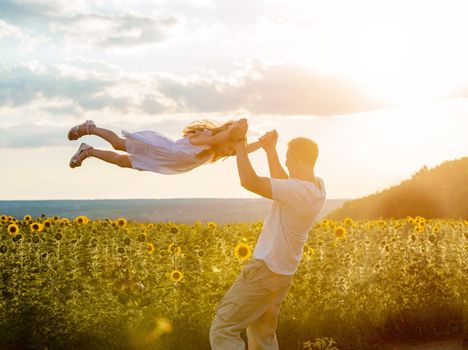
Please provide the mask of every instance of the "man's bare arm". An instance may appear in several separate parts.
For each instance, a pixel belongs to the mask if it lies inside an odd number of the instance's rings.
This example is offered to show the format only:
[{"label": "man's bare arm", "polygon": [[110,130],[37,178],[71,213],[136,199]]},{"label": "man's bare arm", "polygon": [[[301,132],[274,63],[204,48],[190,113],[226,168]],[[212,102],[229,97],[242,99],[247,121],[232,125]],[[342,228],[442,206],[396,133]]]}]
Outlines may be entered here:
[{"label": "man's bare arm", "polygon": [[289,179],[288,175],[281,165],[275,148],[271,151],[267,151],[267,156],[270,172],[270,174],[272,178],[283,179]]},{"label": "man's bare arm", "polygon": [[[245,141],[236,143],[236,157],[239,177],[242,186],[248,190],[257,194],[263,197],[271,199],[272,195],[271,183],[270,178],[264,177],[259,177],[256,173],[251,164],[248,155]],[[245,125],[245,130],[247,127]]]},{"label": "man's bare arm", "polygon": [[272,178],[283,179],[290,179],[287,173],[281,165],[276,149],[277,138],[278,136],[276,130],[274,130],[269,132],[260,139],[265,138],[270,140],[263,147],[267,155],[268,163],[269,165],[270,175]]}]

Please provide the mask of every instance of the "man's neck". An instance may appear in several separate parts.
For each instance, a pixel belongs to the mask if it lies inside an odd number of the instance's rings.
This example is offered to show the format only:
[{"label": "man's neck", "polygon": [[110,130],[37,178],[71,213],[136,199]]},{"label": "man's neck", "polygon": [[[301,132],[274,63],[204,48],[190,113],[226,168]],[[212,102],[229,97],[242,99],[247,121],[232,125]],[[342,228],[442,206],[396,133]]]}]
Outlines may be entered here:
[{"label": "man's neck", "polygon": [[295,171],[290,173],[290,178],[294,178],[318,184],[318,181],[315,176],[314,171],[310,172],[311,171],[305,172]]}]

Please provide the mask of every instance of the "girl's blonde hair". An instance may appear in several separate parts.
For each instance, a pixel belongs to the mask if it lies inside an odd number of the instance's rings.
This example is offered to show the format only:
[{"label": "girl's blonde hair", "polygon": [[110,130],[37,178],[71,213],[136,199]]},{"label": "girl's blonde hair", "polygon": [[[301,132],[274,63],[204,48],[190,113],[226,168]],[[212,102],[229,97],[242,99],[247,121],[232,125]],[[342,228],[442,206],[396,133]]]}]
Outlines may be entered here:
[{"label": "girl's blonde hair", "polygon": [[[206,129],[210,131],[212,136],[217,134],[228,129],[231,125],[236,122],[233,120],[229,120],[220,125],[206,119],[203,119],[192,122],[183,129],[183,137],[189,137],[197,133],[202,132]],[[197,154],[196,158],[203,158],[209,155],[210,156],[210,162],[215,162],[222,158],[226,158],[233,155],[231,154],[224,154],[219,152],[217,146],[211,146],[211,148],[204,150]]]}]

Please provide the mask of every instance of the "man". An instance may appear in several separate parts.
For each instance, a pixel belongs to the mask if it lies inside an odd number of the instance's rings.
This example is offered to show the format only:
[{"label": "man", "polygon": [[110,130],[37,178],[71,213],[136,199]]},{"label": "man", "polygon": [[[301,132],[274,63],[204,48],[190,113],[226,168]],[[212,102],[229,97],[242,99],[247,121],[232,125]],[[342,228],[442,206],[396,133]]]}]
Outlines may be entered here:
[{"label": "man", "polygon": [[261,140],[268,141],[263,147],[267,155],[271,178],[258,176],[252,167],[246,149],[245,137],[248,126],[244,118],[240,123],[242,141],[236,144],[236,158],[241,185],[248,190],[259,195],[273,200],[269,212],[265,218],[263,228],[257,242],[252,261],[246,265],[237,279],[216,307],[216,314],[210,329],[210,342],[213,350],[245,350],[245,344],[240,335],[241,329],[246,329],[249,350],[279,349],[276,333],[277,321],[281,303],[287,294],[293,276],[297,269],[308,234],[325,200],[325,190],[323,181],[314,175],[314,168],[318,153],[318,146],[308,138],[297,138],[290,141],[288,145],[286,164],[289,174],[282,168],[276,151],[277,135],[275,130],[264,135]]}]

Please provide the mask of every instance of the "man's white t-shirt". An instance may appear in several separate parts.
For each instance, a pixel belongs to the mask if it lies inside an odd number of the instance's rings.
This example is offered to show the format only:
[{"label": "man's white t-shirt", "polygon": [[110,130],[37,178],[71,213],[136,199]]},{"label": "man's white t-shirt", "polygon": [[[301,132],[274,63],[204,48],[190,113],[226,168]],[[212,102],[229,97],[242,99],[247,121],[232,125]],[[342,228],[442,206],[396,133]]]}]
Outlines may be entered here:
[{"label": "man's white t-shirt", "polygon": [[263,228],[258,240],[254,251],[253,258],[263,260],[270,270],[278,274],[293,275],[296,271],[303,253],[303,248],[308,238],[308,234],[314,223],[318,214],[324,203],[326,194],[322,178],[316,177],[320,185],[320,189],[314,183],[297,179],[277,179],[271,178],[272,198],[273,202],[264,220]]}]

